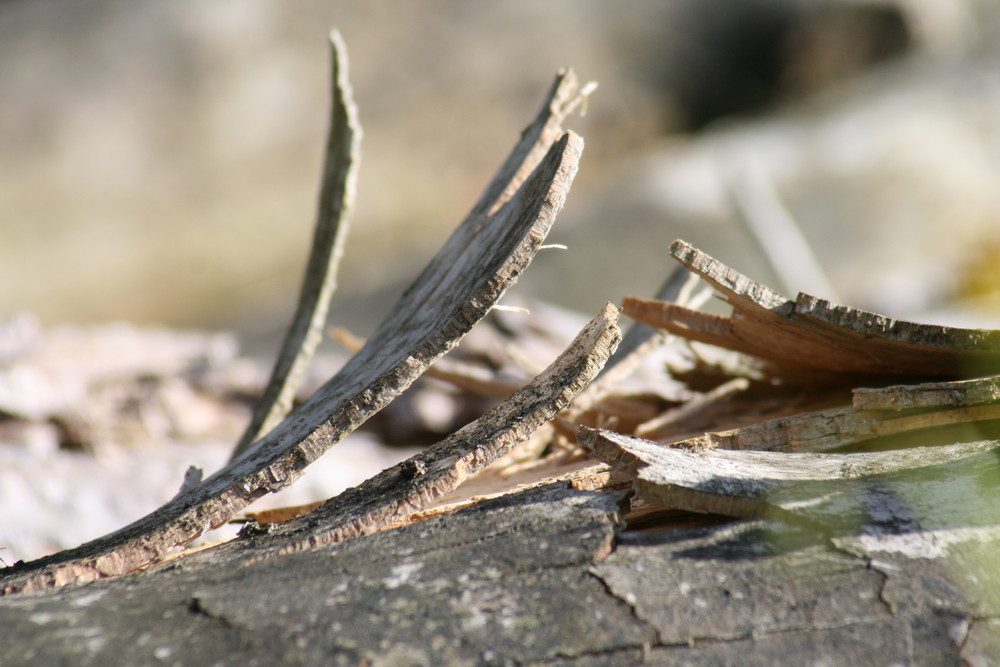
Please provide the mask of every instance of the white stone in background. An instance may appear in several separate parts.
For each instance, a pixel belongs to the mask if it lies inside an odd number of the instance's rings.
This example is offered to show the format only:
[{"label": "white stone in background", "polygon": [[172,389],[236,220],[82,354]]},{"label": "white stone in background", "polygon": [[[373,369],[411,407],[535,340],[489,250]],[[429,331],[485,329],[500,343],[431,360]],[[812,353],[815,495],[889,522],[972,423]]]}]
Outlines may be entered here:
[{"label": "white stone in background", "polygon": [[[730,173],[752,163],[764,173],[801,227],[828,275],[848,304],[898,317],[952,307],[962,272],[985,244],[1000,242],[1000,191],[995,187],[1000,168],[1000,77],[991,64],[931,67],[918,61],[868,76],[758,121],[722,124],[689,141],[675,141],[650,154],[625,176],[636,202],[660,228],[646,227],[658,242],[671,234],[689,241],[743,271],[753,274],[760,254],[737,223],[725,184]],[[759,280],[775,282],[764,274]]]}]

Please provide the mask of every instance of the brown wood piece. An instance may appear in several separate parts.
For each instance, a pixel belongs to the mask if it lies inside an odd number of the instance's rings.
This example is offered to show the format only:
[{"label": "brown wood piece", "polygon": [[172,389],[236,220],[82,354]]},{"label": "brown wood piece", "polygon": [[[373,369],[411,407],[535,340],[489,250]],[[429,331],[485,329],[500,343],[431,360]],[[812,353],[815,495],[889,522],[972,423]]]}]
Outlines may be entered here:
[{"label": "brown wood piece", "polygon": [[731,317],[708,315],[675,305],[631,298],[624,302],[624,313],[689,339],[738,351],[765,360],[772,375],[794,384],[859,384],[870,378],[893,379],[912,377],[972,377],[1000,371],[1000,331],[951,328],[896,320],[858,309],[835,305],[804,293],[793,302],[679,240],[672,245],[671,254],[690,270],[709,282],[734,309]]}]

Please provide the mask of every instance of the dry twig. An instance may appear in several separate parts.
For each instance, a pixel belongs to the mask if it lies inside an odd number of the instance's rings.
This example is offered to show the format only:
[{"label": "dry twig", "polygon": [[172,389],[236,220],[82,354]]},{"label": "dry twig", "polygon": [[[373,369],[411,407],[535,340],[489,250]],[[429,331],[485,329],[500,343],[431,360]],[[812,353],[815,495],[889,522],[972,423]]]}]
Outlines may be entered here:
[{"label": "dry twig", "polygon": [[339,33],[335,30],[330,34],[332,69],[332,95],[329,133],[317,220],[309,258],[297,308],[286,334],[266,389],[255,406],[250,422],[234,449],[231,460],[236,460],[256,441],[271,431],[290,412],[295,394],[321,340],[330,300],[336,288],[336,275],[342,254],[355,193],[362,132],[348,77],[348,64],[346,48]]}]

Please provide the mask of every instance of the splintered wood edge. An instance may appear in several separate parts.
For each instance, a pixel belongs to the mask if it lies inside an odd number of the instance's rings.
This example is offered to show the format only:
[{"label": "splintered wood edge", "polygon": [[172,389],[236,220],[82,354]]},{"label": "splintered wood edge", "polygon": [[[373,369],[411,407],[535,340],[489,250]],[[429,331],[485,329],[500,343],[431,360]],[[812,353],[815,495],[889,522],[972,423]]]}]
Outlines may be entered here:
[{"label": "splintered wood edge", "polygon": [[[469,214],[407,291],[364,348],[353,357],[341,371],[279,425],[236,460],[196,486],[181,493],[154,512],[125,527],[83,545],[29,562],[0,569],[0,594],[18,593],[116,576],[161,560],[210,529],[221,525],[258,498],[292,484],[313,461],[407,388],[434,360],[447,352],[485,315],[530,262],[564,203],[583,148],[582,138],[568,131],[554,142],[537,165],[530,163],[535,153],[529,148],[517,174],[532,173],[506,205],[491,216]],[[448,280],[442,281],[443,267],[454,267],[459,259],[465,259],[466,268],[482,273],[495,264],[495,273],[472,282],[462,271],[447,271]],[[523,135],[514,152],[521,152],[528,137]],[[427,311],[444,310],[448,317]],[[399,324],[413,321],[410,329]],[[545,122],[541,113],[535,123]]]},{"label": "splintered wood edge", "polygon": [[746,276],[681,240],[675,240],[670,247],[670,254],[684,266],[704,279],[726,296],[747,299],[761,307],[785,316],[792,312],[794,304],[783,296],[767,287],[750,279]]},{"label": "splintered wood edge", "polygon": [[1000,401],[1000,375],[991,377],[949,382],[936,382],[911,385],[897,385],[881,388],[857,388],[853,390],[853,407],[858,410],[899,410],[940,407],[963,407]]},{"label": "splintered wood edge", "polygon": [[[611,395],[624,379],[634,372],[647,355],[660,347],[665,341],[665,335],[656,328],[636,322],[624,333],[622,342],[615,354],[611,357],[598,378],[585,389],[575,402],[573,409],[566,414],[567,420],[572,421]],[[688,305],[697,297],[694,293],[694,285],[698,283],[697,276],[681,266],[674,266],[655,296],[658,300]]]},{"label": "splintered wood edge", "polygon": [[792,488],[821,482],[844,481],[951,463],[998,448],[1000,443],[989,441],[934,447],[919,447],[903,450],[844,455],[807,453],[795,454],[769,452],[712,450],[694,451],[676,449],[645,440],[598,429],[582,428],[579,439],[590,448],[596,457],[634,478],[637,495],[647,502],[690,511],[746,517],[773,512],[769,497]]},{"label": "splintered wood edge", "polygon": [[843,334],[873,338],[915,346],[938,347],[958,351],[995,353],[1000,357],[1000,331],[992,330],[968,329],[918,323],[895,319],[856,308],[834,304],[829,301],[804,293],[799,293],[793,302],[681,240],[677,240],[671,245],[670,254],[687,268],[696,273],[722,292],[724,296],[750,300],[753,304],[786,318],[793,314],[814,322],[833,327]]},{"label": "splintered wood edge", "polygon": [[852,407],[833,408],[780,417],[724,431],[708,432],[689,438],[663,443],[672,447],[689,450],[715,449],[818,453],[869,440],[948,425],[1000,419],[1000,405],[987,404],[956,407],[952,406],[930,411],[872,410],[857,410]]},{"label": "splintered wood edge", "polygon": [[834,304],[826,300],[801,292],[796,299],[794,311],[797,315],[825,325],[834,327],[839,331],[867,338],[873,337],[904,344],[923,347],[940,348],[950,351],[992,353],[1000,357],[1000,330],[971,329],[919,323],[903,320],[899,320],[856,308]]},{"label": "splintered wood edge", "polygon": [[[456,488],[465,480],[503,455],[566,407],[598,374],[620,341],[621,335],[616,323],[618,310],[609,303],[580,333],[565,351],[543,372],[501,404],[439,443],[330,500],[309,514],[290,520],[268,535],[255,539],[252,545],[256,557],[285,553],[375,532],[401,518],[419,511]],[[227,549],[249,548],[243,544],[231,543]]]},{"label": "splintered wood edge", "polygon": [[[938,377],[951,375],[968,377],[997,372],[1000,368],[1000,331],[955,328],[897,320],[851,307],[834,305],[827,301],[801,292],[793,303],[682,241],[675,241],[670,253],[687,268],[699,275],[720,291],[739,317],[702,316],[674,305],[656,306],[646,300],[628,300],[626,311],[643,321],[654,323],[675,334],[760,357],[773,367],[772,372],[786,379],[809,383],[854,380],[868,375]],[[768,333],[783,344],[768,340]]]},{"label": "splintered wood edge", "polygon": [[669,331],[671,333],[682,336],[697,333],[699,341],[708,342],[705,338],[722,343],[731,339],[734,334],[731,317],[708,313],[665,301],[634,297],[624,297],[622,304],[623,313],[638,322]]}]

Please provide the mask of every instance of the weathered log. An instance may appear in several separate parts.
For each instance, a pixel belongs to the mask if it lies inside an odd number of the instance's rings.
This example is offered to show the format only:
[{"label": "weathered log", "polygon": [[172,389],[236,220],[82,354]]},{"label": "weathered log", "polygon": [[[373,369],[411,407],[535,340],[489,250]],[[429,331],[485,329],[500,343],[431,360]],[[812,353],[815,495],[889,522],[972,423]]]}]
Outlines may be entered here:
[{"label": "weathered log", "polygon": [[[989,664],[999,653],[1000,604],[946,557],[914,558],[899,553],[870,556],[837,548],[807,529],[772,520],[751,520],[703,528],[641,533],[622,531],[619,494],[584,492],[557,485],[506,496],[409,526],[255,562],[252,549],[194,562],[183,560],[129,576],[0,600],[0,648],[6,664],[241,664],[563,664],[779,664],[788,660],[813,664]],[[982,549],[1000,547],[994,537]],[[997,576],[980,567],[972,574]]]}]

